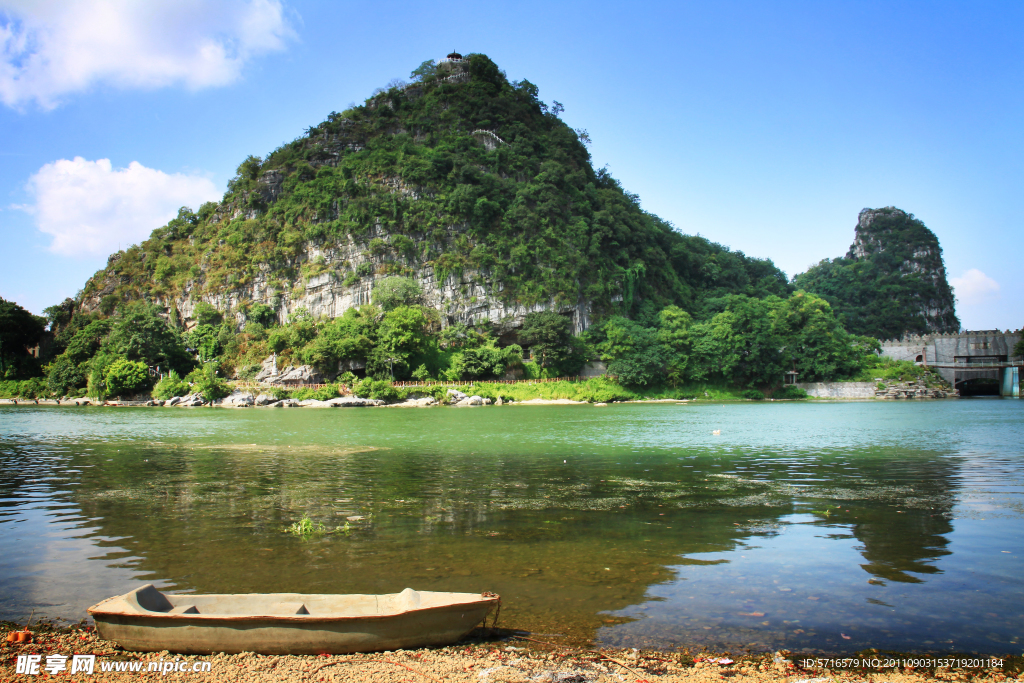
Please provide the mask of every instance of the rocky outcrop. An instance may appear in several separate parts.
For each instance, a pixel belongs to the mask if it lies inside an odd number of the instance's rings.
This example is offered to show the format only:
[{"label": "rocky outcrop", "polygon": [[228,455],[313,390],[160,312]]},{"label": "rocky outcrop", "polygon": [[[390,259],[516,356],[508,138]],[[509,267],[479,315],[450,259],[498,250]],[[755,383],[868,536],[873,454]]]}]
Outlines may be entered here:
[{"label": "rocky outcrop", "polygon": [[826,298],[837,313],[843,315],[849,332],[882,338],[900,337],[906,334],[947,333],[959,331],[960,324],[956,315],[953,291],[948,283],[938,238],[918,219],[894,206],[878,209],[864,209],[859,214],[853,243],[845,256],[834,260],[826,259],[795,278],[796,287]]},{"label": "rocky outcrop", "polygon": [[934,399],[956,397],[957,393],[950,388],[930,386],[921,380],[903,382],[879,381],[876,388],[875,397],[885,399]]},{"label": "rocky outcrop", "polygon": [[254,378],[256,382],[264,382],[278,375],[279,374],[276,366],[277,360],[275,355],[271,355],[262,361],[261,368],[260,370]]},{"label": "rocky outcrop", "polygon": [[249,407],[255,405],[255,398],[251,393],[243,391],[234,391],[226,397],[212,401],[212,406],[227,407]]},{"label": "rocky outcrop", "polygon": [[299,385],[323,383],[325,380],[324,376],[317,370],[311,366],[305,365],[295,367],[290,365],[278,374],[265,380],[267,384],[284,386],[293,385]]},{"label": "rocky outcrop", "polygon": [[201,394],[197,393],[181,397],[174,397],[165,403],[166,406],[187,407],[196,407],[206,405],[207,401]]},{"label": "rocky outcrop", "polygon": [[[302,264],[317,263],[322,272],[296,282],[288,282],[283,289],[278,283],[280,275],[271,273],[269,268],[253,278],[251,282],[233,289],[203,294],[193,300],[191,291],[186,291],[182,298],[161,302],[167,306],[175,306],[183,318],[192,318],[197,302],[204,301],[234,317],[240,327],[244,322],[242,304],[259,303],[273,308],[279,322],[284,323],[298,308],[305,308],[314,316],[338,317],[350,308],[371,303],[371,294],[375,285],[389,275],[382,271],[385,262],[396,259],[395,255],[373,256],[368,248],[371,239],[390,239],[389,234],[379,223],[367,237],[357,240],[350,236],[342,243],[329,247],[308,242],[295,260],[297,271]],[[415,280],[423,292],[423,303],[439,311],[447,322],[471,324],[485,320],[502,327],[517,328],[528,313],[551,310],[571,317],[576,335],[590,326],[591,306],[587,301],[570,304],[547,301],[528,306],[506,301],[500,296],[505,286],[488,271],[466,268],[460,273],[439,278],[433,267],[411,259],[399,258],[401,265],[410,270],[409,276]],[[352,273],[366,273],[352,280]],[[459,230],[453,228],[453,239],[457,238]]]},{"label": "rocky outcrop", "polygon": [[279,408],[291,408],[300,406],[300,401],[293,399],[283,399],[270,404],[266,407]]}]

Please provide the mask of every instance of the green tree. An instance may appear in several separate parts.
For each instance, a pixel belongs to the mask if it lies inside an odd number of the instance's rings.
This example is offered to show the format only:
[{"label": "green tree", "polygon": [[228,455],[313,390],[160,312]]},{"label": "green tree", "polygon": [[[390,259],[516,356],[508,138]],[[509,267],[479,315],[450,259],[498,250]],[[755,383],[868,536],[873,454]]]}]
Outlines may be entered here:
[{"label": "green tree", "polygon": [[74,364],[80,364],[89,360],[100,348],[112,329],[114,321],[110,319],[99,319],[90,322],[78,330],[68,342],[64,353]]},{"label": "green tree", "polygon": [[410,78],[417,80],[422,80],[436,74],[437,65],[433,59],[431,59],[423,62],[415,69],[410,74]]},{"label": "green tree", "polygon": [[199,324],[183,336],[184,343],[187,351],[190,350],[198,355],[202,362],[213,360],[222,352],[222,346],[218,329],[208,324]]},{"label": "green tree", "polygon": [[74,389],[86,385],[86,376],[82,369],[67,354],[62,354],[50,363],[47,373],[47,386],[50,392],[57,396],[63,396],[68,394]]},{"label": "green tree", "polygon": [[469,327],[463,323],[459,322],[446,327],[438,334],[438,343],[443,348],[453,350],[458,350],[464,348],[472,348],[480,345],[485,341],[484,337],[474,329]]},{"label": "green tree", "polygon": [[409,306],[417,303],[422,295],[422,290],[416,281],[407,277],[390,276],[382,279],[375,284],[371,295],[373,303],[387,312],[400,306]]},{"label": "green tree", "polygon": [[368,361],[368,373],[380,379],[398,376],[404,376],[408,368],[408,358],[425,347],[427,318],[419,307],[400,306],[384,314],[377,332],[377,341]]},{"label": "green tree", "polygon": [[200,301],[194,306],[192,317],[200,325],[205,325],[214,326],[219,325],[222,320],[222,314],[213,306],[205,301]]},{"label": "green tree", "polygon": [[658,342],[664,349],[664,358],[666,365],[666,380],[674,387],[686,381],[688,376],[692,342],[690,335],[690,328],[692,321],[690,314],[675,306],[668,306],[659,313],[659,327],[657,335]]},{"label": "green tree", "polygon": [[247,313],[247,319],[268,328],[273,325],[277,320],[275,311],[269,306],[257,302],[250,306]]},{"label": "green tree", "polygon": [[173,369],[180,371],[189,369],[194,363],[187,353],[181,339],[159,314],[159,310],[156,306],[143,301],[136,301],[124,307],[103,344],[103,351],[110,355],[118,356],[134,361],[140,361],[151,367],[159,367],[166,370]]},{"label": "green tree", "polygon": [[542,367],[554,368],[561,374],[574,374],[585,361],[585,356],[579,343],[572,335],[572,323],[569,318],[551,311],[528,313],[524,318],[524,322],[518,336],[521,345],[529,348],[537,363]]},{"label": "green tree", "polygon": [[376,325],[375,316],[378,312],[375,307],[348,308],[343,315],[320,327],[316,338],[303,348],[301,355],[303,362],[327,371],[336,371],[339,361],[366,361],[374,346],[372,339],[375,334]]},{"label": "green tree", "polygon": [[507,370],[522,363],[522,348],[514,344],[500,349],[492,342],[486,345],[465,349],[453,355],[447,377],[452,380],[469,379],[478,379],[500,377],[505,374]]},{"label": "green tree", "polygon": [[647,386],[660,383],[667,358],[666,348],[659,342],[657,329],[644,327],[639,323],[620,316],[612,316],[603,327],[604,341],[598,345],[602,360],[608,362],[608,373],[618,378],[621,384],[628,386]]},{"label": "green tree", "polygon": [[0,298],[0,378],[16,379],[23,375],[31,374],[34,364],[26,350],[36,345],[41,339],[45,331],[46,319],[32,314],[17,303]]},{"label": "green tree", "polygon": [[784,352],[787,359],[800,374],[801,381],[821,381],[855,374],[862,365],[866,344],[876,347],[878,341],[855,338],[846,331],[834,314],[828,302],[820,297],[801,291],[794,294],[776,311],[775,324],[779,335],[785,342]]}]

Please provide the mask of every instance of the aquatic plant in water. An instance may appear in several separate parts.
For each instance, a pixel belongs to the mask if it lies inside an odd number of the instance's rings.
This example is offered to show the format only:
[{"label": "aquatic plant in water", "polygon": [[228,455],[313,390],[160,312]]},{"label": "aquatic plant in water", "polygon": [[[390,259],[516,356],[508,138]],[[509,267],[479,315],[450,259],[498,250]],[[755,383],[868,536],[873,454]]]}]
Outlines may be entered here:
[{"label": "aquatic plant in water", "polygon": [[333,533],[344,533],[347,537],[351,532],[351,525],[348,521],[344,526],[335,527],[334,529],[328,529],[322,522],[316,522],[306,514],[297,522],[293,522],[285,531],[306,540],[310,539],[314,536],[320,536]]}]

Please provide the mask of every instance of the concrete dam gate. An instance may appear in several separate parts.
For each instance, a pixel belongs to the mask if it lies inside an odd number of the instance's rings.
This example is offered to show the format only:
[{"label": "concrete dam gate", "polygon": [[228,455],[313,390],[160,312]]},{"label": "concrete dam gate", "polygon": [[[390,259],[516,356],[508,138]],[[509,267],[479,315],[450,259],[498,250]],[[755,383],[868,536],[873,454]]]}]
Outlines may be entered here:
[{"label": "concrete dam gate", "polygon": [[1020,369],[1024,364],[1021,358],[1012,356],[1013,348],[1021,338],[1021,331],[982,330],[948,334],[910,335],[899,340],[883,340],[881,355],[898,360],[906,360],[933,368],[956,389],[961,396],[980,395],[1020,396]]}]

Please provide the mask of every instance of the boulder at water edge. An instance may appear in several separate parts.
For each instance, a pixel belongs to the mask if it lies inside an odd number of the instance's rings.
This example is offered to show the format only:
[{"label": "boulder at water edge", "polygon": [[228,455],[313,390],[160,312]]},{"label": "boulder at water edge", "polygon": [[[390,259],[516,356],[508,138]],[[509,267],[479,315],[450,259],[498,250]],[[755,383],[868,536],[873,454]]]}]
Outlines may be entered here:
[{"label": "boulder at water edge", "polygon": [[361,407],[378,406],[386,404],[383,400],[368,399],[355,396],[345,396],[332,399],[325,402],[329,407]]},{"label": "boulder at water edge", "polygon": [[234,391],[226,397],[214,401],[211,405],[223,407],[248,407],[254,405],[255,399],[251,393],[242,391]]}]

